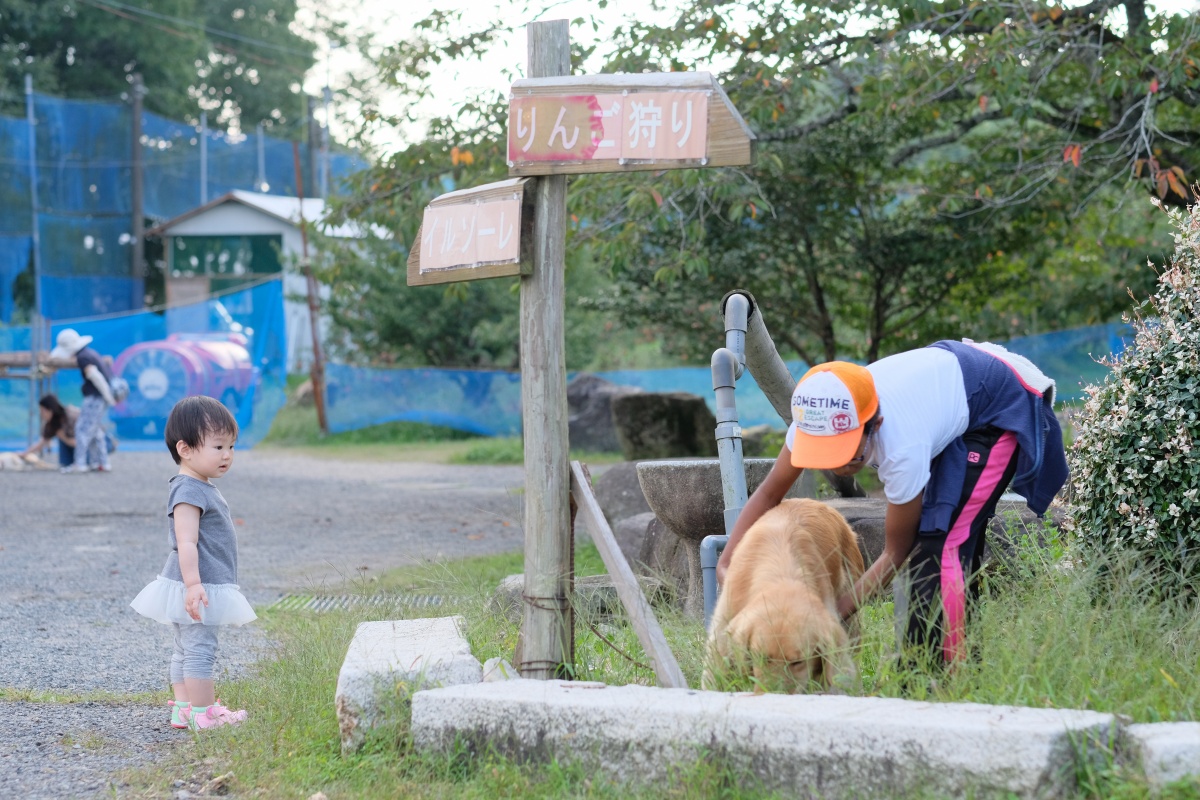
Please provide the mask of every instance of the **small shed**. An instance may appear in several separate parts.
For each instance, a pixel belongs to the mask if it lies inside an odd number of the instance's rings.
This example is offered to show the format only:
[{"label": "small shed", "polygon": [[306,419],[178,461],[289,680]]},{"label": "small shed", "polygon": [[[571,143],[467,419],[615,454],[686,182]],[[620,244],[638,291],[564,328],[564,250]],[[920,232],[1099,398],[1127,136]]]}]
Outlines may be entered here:
[{"label": "small shed", "polygon": [[[245,286],[275,275],[283,274],[288,371],[305,371],[313,358],[308,303],[287,298],[307,296],[306,278],[296,267],[301,261],[304,247],[299,222],[317,226],[324,235],[339,238],[362,238],[353,226],[324,227],[325,201],[235,190],[148,230],[146,234],[162,237],[164,243],[166,300],[170,307],[201,301],[216,293]],[[324,338],[326,321],[321,320],[321,333]]]}]

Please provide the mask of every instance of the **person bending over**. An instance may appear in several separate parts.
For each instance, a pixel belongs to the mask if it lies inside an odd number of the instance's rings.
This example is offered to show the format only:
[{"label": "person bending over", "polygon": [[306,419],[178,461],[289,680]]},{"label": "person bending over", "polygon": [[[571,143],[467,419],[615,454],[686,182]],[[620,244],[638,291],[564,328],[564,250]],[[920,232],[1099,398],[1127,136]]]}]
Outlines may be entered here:
[{"label": "person bending over", "polygon": [[986,526],[1009,483],[1038,516],[1044,513],[1069,476],[1060,428],[1053,409],[1055,384],[1028,360],[995,344],[945,341],[882,359],[865,367],[837,361],[814,366],[801,378],[792,396],[793,421],[779,455],[768,476],[748,500],[736,522],[716,570],[721,583],[743,534],[764,512],[778,504],[804,469],[828,469],[843,477],[853,476],[867,465],[877,469],[886,497],[884,551],[837,604],[843,619],[851,617],[865,600],[889,584],[907,557],[912,556],[904,644],[951,662],[962,657],[969,577],[979,569]]}]

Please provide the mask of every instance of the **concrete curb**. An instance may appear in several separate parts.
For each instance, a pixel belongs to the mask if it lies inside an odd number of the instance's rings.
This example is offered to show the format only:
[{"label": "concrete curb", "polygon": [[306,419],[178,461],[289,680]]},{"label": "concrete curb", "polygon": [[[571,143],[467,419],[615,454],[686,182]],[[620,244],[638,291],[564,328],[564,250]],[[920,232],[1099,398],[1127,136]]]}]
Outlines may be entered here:
[{"label": "concrete curb", "polygon": [[1156,791],[1171,783],[1191,777],[1200,783],[1200,722],[1169,723],[1133,724],[1123,728],[1124,746],[1135,764],[1139,766],[1151,788]]},{"label": "concrete curb", "polygon": [[1115,715],[1073,710],[920,702],[898,699],[825,695],[754,695],[560,681],[504,680],[516,672],[498,657],[482,668],[461,633],[462,617],[366,622],[359,626],[339,675],[336,703],[344,754],[361,747],[366,730],[385,721],[402,723],[411,701],[411,731],[417,747],[445,751],[464,742],[476,750],[492,750],[520,760],[576,762],[628,785],[662,785],[706,759],[782,797],[837,798],[969,793],[1040,798],[1071,793],[1080,766],[1106,764],[1115,748],[1125,769],[1144,776],[1152,792],[1186,779],[1200,780],[1200,722],[1123,725]]},{"label": "concrete curb", "polygon": [[1012,793],[1022,797],[1050,797],[1068,792],[1074,785],[1076,764],[1114,740],[1118,723],[1113,715],[1082,711],[918,702],[894,699],[813,695],[803,696],[734,694],[637,686],[607,687],[602,684],[517,680],[494,684],[463,685],[418,692],[412,701],[412,733],[417,747],[442,750],[464,741],[477,748],[489,747],[519,759],[575,761],[624,783],[660,785],[672,779],[672,773],[708,758],[760,782],[764,789],[795,797],[843,797],[892,796],[929,791],[957,796],[972,790],[985,794]]},{"label": "concrete curb", "polygon": [[397,706],[405,703],[411,693],[422,688],[480,682],[483,678],[482,666],[471,653],[469,644],[461,634],[463,617],[455,616],[441,618],[364,622],[358,626],[339,673],[335,701],[343,753],[353,752],[362,746],[367,730],[401,713]]}]

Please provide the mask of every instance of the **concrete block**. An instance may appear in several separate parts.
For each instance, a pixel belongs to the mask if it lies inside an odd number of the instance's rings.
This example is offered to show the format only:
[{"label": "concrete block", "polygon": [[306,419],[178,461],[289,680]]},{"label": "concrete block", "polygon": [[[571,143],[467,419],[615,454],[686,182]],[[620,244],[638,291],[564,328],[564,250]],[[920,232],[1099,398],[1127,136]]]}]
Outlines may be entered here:
[{"label": "concrete block", "polygon": [[1108,742],[1117,724],[1113,716],[1096,712],[958,704],[941,704],[878,698],[734,694],[637,686],[609,687],[595,683],[517,680],[501,683],[441,688],[416,693],[412,706],[412,732],[418,748],[446,749],[458,739],[474,746],[485,744],[520,759],[576,761],[621,783],[663,785],[674,770],[687,769],[705,759],[722,764],[781,796],[803,798],[892,797],[909,792],[951,796],[1012,794],[1033,798],[1062,795],[1073,787],[1076,760],[1089,751],[1088,742]]},{"label": "concrete block", "polygon": [[366,730],[386,720],[389,714],[399,713],[413,692],[423,688],[481,682],[482,668],[461,632],[463,617],[455,616],[441,618],[364,622],[359,625],[349,647],[338,677],[335,699],[343,752],[353,752],[363,744]]},{"label": "concrete block", "polygon": [[1192,778],[1200,782],[1200,723],[1196,722],[1133,724],[1124,729],[1126,746],[1140,765],[1150,786],[1159,790],[1168,784],[1188,778]]}]

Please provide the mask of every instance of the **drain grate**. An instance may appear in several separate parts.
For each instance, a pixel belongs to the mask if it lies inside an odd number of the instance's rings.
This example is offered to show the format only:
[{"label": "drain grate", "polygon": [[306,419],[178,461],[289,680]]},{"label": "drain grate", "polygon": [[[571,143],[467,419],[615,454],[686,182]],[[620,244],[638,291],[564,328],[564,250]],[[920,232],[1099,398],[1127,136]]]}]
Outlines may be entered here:
[{"label": "drain grate", "polygon": [[424,608],[440,606],[443,602],[443,597],[426,595],[375,595],[371,596],[345,595],[286,594],[268,607],[270,610],[315,611],[345,610],[354,607],[385,607]]}]

